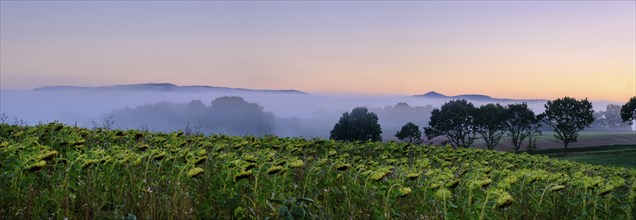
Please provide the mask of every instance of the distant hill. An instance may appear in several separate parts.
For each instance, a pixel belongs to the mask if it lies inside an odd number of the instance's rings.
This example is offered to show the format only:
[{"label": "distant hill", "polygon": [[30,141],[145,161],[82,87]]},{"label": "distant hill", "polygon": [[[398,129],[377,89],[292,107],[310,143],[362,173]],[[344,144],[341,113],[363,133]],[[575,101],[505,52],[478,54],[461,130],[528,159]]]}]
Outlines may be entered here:
[{"label": "distant hill", "polygon": [[179,86],[169,83],[145,83],[143,84],[113,85],[111,86],[87,87],[71,86],[46,86],[33,89],[33,91],[78,91],[76,90],[85,91],[139,91],[168,92],[243,92],[256,92],[275,93],[298,94],[308,94],[298,90],[262,90],[238,88],[222,87],[201,85],[187,86]]},{"label": "distant hill", "polygon": [[419,97],[437,99],[463,99],[475,101],[492,102],[517,102],[521,101],[530,102],[544,102],[548,100],[543,99],[520,99],[498,98],[494,98],[490,96],[486,95],[478,94],[465,94],[453,96],[449,96],[433,91],[431,91],[421,95],[414,95],[414,97]]},{"label": "distant hill", "polygon": [[414,95],[417,97],[436,98],[449,98],[449,97],[440,93],[438,93],[434,91],[431,91],[422,95]]}]

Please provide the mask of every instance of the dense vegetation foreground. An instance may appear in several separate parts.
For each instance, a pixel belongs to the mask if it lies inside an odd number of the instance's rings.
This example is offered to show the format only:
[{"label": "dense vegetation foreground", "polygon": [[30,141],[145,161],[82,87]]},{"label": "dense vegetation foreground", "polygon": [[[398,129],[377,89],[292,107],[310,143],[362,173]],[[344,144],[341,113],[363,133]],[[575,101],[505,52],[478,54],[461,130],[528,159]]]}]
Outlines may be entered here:
[{"label": "dense vegetation foreground", "polygon": [[188,136],[182,132],[166,134],[137,131],[109,131],[101,129],[90,130],[56,124],[26,127],[1,124],[0,129],[0,219],[89,219],[98,218],[121,219],[191,219],[270,218],[291,219],[309,218],[332,219],[536,219],[633,219],[636,213],[636,169],[597,166],[548,158],[544,156],[498,152],[489,150],[463,149],[454,150],[449,147],[421,146],[399,143],[349,143],[326,140],[310,140],[272,137]]}]

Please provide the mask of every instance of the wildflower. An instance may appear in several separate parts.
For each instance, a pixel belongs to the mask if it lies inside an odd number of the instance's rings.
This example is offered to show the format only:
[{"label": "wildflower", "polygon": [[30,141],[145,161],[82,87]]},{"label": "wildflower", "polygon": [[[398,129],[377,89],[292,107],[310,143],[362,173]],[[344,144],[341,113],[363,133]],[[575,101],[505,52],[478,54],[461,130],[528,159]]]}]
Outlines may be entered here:
[{"label": "wildflower", "polygon": [[59,154],[57,150],[56,152],[55,150],[53,151],[48,151],[44,153],[37,156],[37,159],[40,160],[50,160],[57,156]]},{"label": "wildflower", "polygon": [[154,160],[160,160],[164,159],[167,155],[167,153],[163,151],[153,157]]},{"label": "wildflower", "polygon": [[385,177],[385,176],[389,174],[389,172],[380,171],[376,171],[371,174],[370,178],[375,181],[378,181]]},{"label": "wildflower", "polygon": [[475,184],[481,187],[485,187],[491,184],[492,182],[492,180],[490,179],[486,179],[484,180],[476,181]]},{"label": "wildflower", "polygon": [[425,175],[431,177],[434,175],[435,175],[436,171],[434,170],[430,170],[426,172]]},{"label": "wildflower", "polygon": [[398,189],[398,196],[400,197],[404,197],[408,195],[412,192],[411,188],[407,187],[403,187]]},{"label": "wildflower", "polygon": [[218,151],[217,152],[221,151],[225,149],[225,145],[217,145],[214,147],[214,151]]},{"label": "wildflower", "polygon": [[134,138],[138,140],[143,138],[144,136],[144,135],[140,133],[136,133],[138,134],[135,134]]},{"label": "wildflower", "polygon": [[332,149],[330,150],[329,150],[328,154],[331,158],[331,156],[335,156],[337,153],[337,151],[333,149]]},{"label": "wildflower", "polygon": [[458,186],[459,184],[459,179],[454,179],[456,180],[451,181],[446,184],[446,188],[447,187],[452,189]]},{"label": "wildflower", "polygon": [[584,177],[583,184],[584,188],[589,188],[599,186],[605,180],[601,177],[596,176],[594,177],[586,177],[588,176]]},{"label": "wildflower", "polygon": [[361,172],[365,171],[367,166],[364,164],[358,164],[355,166],[355,170],[359,172]]},{"label": "wildflower", "polygon": [[251,169],[256,167],[258,165],[255,163],[246,163],[248,164],[244,165],[244,170],[246,171],[251,170]]},{"label": "wildflower", "polygon": [[550,188],[550,191],[559,191],[565,188],[565,186],[561,185],[556,185],[558,186],[554,186]]},{"label": "wildflower", "polygon": [[[274,163],[276,166],[281,166],[287,163],[287,161],[285,160],[281,160]],[[254,160],[253,162],[255,162]]]},{"label": "wildflower", "polygon": [[442,185],[438,183],[436,181],[435,183],[431,183],[430,187],[433,189],[437,189]]},{"label": "wildflower", "polygon": [[243,160],[248,161],[246,162],[256,163],[257,158],[256,157],[256,156],[249,154],[245,154],[247,155],[243,155]]},{"label": "wildflower", "polygon": [[418,178],[419,176],[419,174],[417,173],[408,173],[406,176],[407,179],[414,180]]},{"label": "wildflower", "polygon": [[38,171],[42,169],[42,168],[46,166],[46,161],[42,160],[40,161],[35,163],[27,167],[27,170],[34,171]]},{"label": "wildflower", "polygon": [[498,183],[497,186],[498,189],[509,189],[511,188],[511,184],[507,182],[503,181],[502,181]]},{"label": "wildflower", "polygon": [[436,191],[435,196],[436,198],[442,201],[446,201],[450,199],[452,195],[452,194],[449,190],[445,188],[441,188]]},{"label": "wildflower", "polygon": [[398,162],[398,160],[396,159],[388,159],[386,162],[390,164],[394,164]]},{"label": "wildflower", "polygon": [[533,183],[537,180],[538,180],[539,177],[536,174],[532,173],[527,177],[528,179],[528,183]]},{"label": "wildflower", "polygon": [[126,164],[129,160],[130,162],[130,158],[129,158],[125,157],[127,158],[122,158],[116,159],[114,160],[116,164],[123,165],[121,164]]},{"label": "wildflower", "polygon": [[304,166],[305,165],[303,161],[301,160],[294,160],[296,161],[292,161],[289,165],[290,167],[295,168],[300,168]]},{"label": "wildflower", "polygon": [[187,176],[191,178],[195,177],[203,173],[204,170],[202,168],[196,167],[192,169],[191,169],[187,172]]},{"label": "wildflower", "polygon": [[77,141],[75,141],[70,145],[76,148],[82,148],[84,146],[85,142],[85,140],[81,139]]},{"label": "wildflower", "polygon": [[428,158],[424,158],[422,159],[418,159],[416,162],[417,165],[423,168],[428,168],[430,165],[430,160]]},{"label": "wildflower", "polygon": [[23,135],[24,132],[23,131],[20,131],[13,133],[13,136],[16,138],[18,138]]},{"label": "wildflower", "polygon": [[511,169],[515,167],[515,165],[508,163],[506,165],[505,163],[504,169]]},{"label": "wildflower", "polygon": [[269,168],[267,171],[267,173],[271,175],[279,173],[279,172],[283,172],[284,170],[285,169],[281,166],[276,166]]},{"label": "wildflower", "polygon": [[64,158],[61,158],[57,160],[57,163],[66,164],[68,163],[68,160]]},{"label": "wildflower", "polygon": [[610,181],[610,183],[605,185],[604,187],[599,190],[599,195],[605,195],[613,191],[615,187],[611,183]]},{"label": "wildflower", "polygon": [[149,145],[145,144],[141,144],[137,146],[138,149],[142,151],[143,151],[149,148]]},{"label": "wildflower", "polygon": [[511,195],[504,191],[498,193],[499,196],[496,202],[495,206],[498,208],[504,208],[512,204],[513,200],[514,201]]},{"label": "wildflower", "polygon": [[99,163],[104,164],[111,161],[112,159],[112,157],[111,156],[107,156],[102,158],[99,160]]},{"label": "wildflower", "polygon": [[197,158],[194,162],[195,165],[199,165],[206,161],[208,158],[207,156],[205,156]]},{"label": "wildflower", "polygon": [[85,169],[93,165],[94,164],[100,162],[97,160],[86,160],[81,166],[80,168],[83,169]]},{"label": "wildflower", "polygon": [[336,169],[339,171],[344,171],[348,169],[351,165],[347,163],[343,163],[345,164],[340,164],[336,166]]},{"label": "wildflower", "polygon": [[514,175],[510,175],[508,176],[504,179],[504,183],[505,182],[509,184],[513,184],[517,182],[518,180],[518,178]]},{"label": "wildflower", "polygon": [[137,165],[141,164],[142,160],[141,156],[140,158],[139,156],[133,163],[133,165]]},{"label": "wildflower", "polygon": [[247,170],[249,171],[244,171],[239,173],[234,176],[234,181],[236,182],[242,179],[245,179],[250,177],[251,176],[252,176],[251,170]]}]

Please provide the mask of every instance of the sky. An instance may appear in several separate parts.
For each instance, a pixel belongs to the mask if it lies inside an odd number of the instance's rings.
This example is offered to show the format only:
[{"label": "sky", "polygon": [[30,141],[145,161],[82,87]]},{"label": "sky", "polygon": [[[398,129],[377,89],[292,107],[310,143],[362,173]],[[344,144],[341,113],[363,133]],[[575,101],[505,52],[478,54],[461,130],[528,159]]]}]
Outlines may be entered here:
[{"label": "sky", "polygon": [[2,90],[25,90],[47,85],[95,86],[155,82],[168,82],[180,85],[206,85],[261,89],[295,89],[319,94],[406,95],[422,94],[431,90],[450,95],[478,93],[507,98],[558,98],[566,96],[623,102],[636,95],[636,1],[401,1],[305,1],[301,2],[279,1],[87,1],[4,1],[0,3],[0,85]]}]

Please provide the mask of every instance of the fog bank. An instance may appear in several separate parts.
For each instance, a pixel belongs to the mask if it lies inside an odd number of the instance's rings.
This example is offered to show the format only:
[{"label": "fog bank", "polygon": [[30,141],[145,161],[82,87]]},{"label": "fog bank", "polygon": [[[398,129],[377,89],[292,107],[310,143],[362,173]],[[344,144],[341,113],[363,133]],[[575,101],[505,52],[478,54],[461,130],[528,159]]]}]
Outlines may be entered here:
[{"label": "fog bank", "polygon": [[[182,120],[178,123],[158,124],[150,121],[136,121],[122,113],[122,109],[133,109],[146,105],[166,103],[164,107],[171,105],[183,107],[194,100],[198,100],[207,108],[215,99],[225,96],[241,96],[246,102],[255,104],[261,107],[264,114],[272,114],[271,134],[282,136],[328,137],[331,129],[344,111],[351,111],[354,107],[363,106],[378,115],[385,139],[391,138],[400,127],[408,122],[413,122],[422,127],[427,125],[431,110],[438,107],[450,99],[404,96],[324,95],[287,93],[281,92],[208,92],[124,91],[61,91],[1,91],[0,96],[0,112],[26,121],[31,124],[54,121],[86,127],[90,127],[103,122],[103,118],[112,114],[115,128],[135,129],[145,124],[149,130],[164,131],[184,129],[188,121],[192,127],[198,122],[194,119]],[[537,113],[543,112],[545,101],[532,101],[527,104]],[[596,111],[604,110],[606,105],[612,102],[593,102]],[[490,102],[469,100],[478,106]],[[502,104],[520,102],[515,100],[502,102]],[[145,117],[149,120],[153,117]],[[237,135],[242,134],[230,132]]]}]

